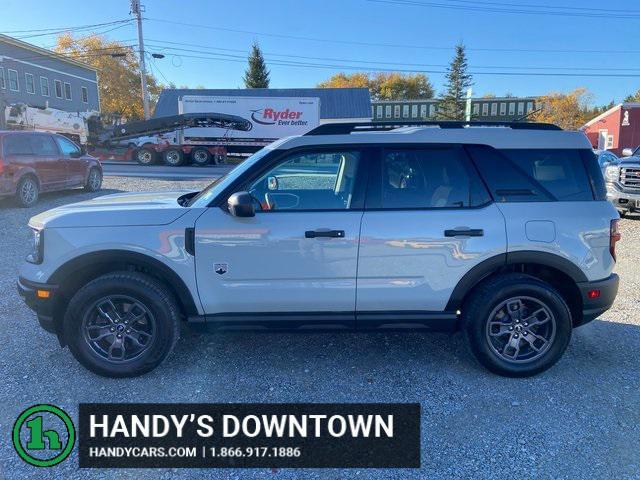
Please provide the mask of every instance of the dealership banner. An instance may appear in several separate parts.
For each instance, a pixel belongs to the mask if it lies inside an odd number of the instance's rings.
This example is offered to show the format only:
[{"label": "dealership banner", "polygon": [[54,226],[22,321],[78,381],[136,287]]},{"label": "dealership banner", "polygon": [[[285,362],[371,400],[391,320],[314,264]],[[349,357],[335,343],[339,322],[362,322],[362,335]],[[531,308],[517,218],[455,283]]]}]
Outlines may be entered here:
[{"label": "dealership banner", "polygon": [[79,404],[79,460],[81,468],[252,468],[259,467],[282,468],[420,468],[420,404],[290,404]]}]

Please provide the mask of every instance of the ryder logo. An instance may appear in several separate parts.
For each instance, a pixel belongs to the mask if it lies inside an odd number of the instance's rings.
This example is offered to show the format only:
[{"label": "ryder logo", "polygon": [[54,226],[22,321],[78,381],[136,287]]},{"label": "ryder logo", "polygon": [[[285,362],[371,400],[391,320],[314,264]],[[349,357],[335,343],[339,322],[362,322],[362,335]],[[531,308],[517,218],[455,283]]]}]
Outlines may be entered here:
[{"label": "ryder logo", "polygon": [[[251,119],[257,123],[264,125],[273,125],[277,124],[282,125],[296,125],[305,124],[307,121],[299,121],[300,118],[303,114],[303,112],[297,111],[293,111],[287,108],[287,109],[280,111],[270,108],[263,108],[265,109],[251,110]],[[298,120],[298,123],[294,121]]]}]

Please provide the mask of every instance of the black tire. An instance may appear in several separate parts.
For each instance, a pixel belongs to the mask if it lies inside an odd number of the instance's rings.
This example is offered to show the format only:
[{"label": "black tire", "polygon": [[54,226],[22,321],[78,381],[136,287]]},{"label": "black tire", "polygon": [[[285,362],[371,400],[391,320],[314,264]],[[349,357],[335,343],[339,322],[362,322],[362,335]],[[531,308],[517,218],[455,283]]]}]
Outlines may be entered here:
[{"label": "black tire", "polygon": [[[505,274],[488,279],[476,288],[463,307],[463,325],[470,349],[478,361],[489,370],[497,374],[510,377],[527,377],[543,372],[555,364],[563,354],[570,341],[572,330],[572,320],[570,310],[562,296],[549,284],[529,275],[521,274]],[[522,323],[514,319],[531,314],[537,307],[527,308],[525,304],[542,306],[541,318],[549,317],[543,324],[537,317],[531,323],[541,324],[525,327],[529,322]],[[514,298],[524,299],[518,308],[513,304],[514,312],[523,307],[519,314],[505,313],[507,307],[497,311],[503,303]],[[506,340],[506,345],[513,341],[518,348],[509,347],[499,352],[494,343]],[[531,358],[527,359],[525,354],[519,361],[520,344],[524,347],[524,351],[530,351]],[[510,353],[515,352],[515,360],[510,360],[503,356],[505,350]],[[535,339],[535,350],[530,339],[549,337],[547,344]],[[514,329],[514,324],[518,329],[519,335]],[[496,320],[501,314],[503,319]]]},{"label": "black tire", "polygon": [[92,167],[89,172],[88,177],[87,175],[87,180],[84,186],[84,190],[88,192],[95,192],[100,190],[102,185],[103,177],[102,173],[98,167]]},{"label": "black tire", "polygon": [[193,164],[199,166],[205,166],[211,162],[212,157],[209,151],[205,148],[195,148],[191,153],[191,159]]},{"label": "black tire", "polygon": [[[179,336],[180,315],[178,306],[172,294],[161,282],[145,274],[134,272],[116,272],[104,275],[92,281],[78,291],[70,301],[64,321],[64,336],[73,355],[85,368],[101,376],[118,378],[139,376],[152,370],[162,363],[173,349]],[[137,303],[149,313],[142,318],[146,323],[141,326],[142,321],[135,322],[132,317],[114,315],[112,310],[106,315],[98,313],[98,304],[105,305],[104,298],[113,299],[112,306],[120,298],[127,298]],[[98,337],[106,337],[99,342],[111,342],[111,349],[118,341],[124,344],[122,359],[111,359],[111,351],[101,353],[99,347],[87,337],[96,329],[101,329]],[[137,357],[125,358],[127,349],[133,353],[142,339],[144,346]],[[132,337],[149,326],[153,327],[146,340],[140,333],[135,344]],[[92,320],[96,322],[103,322],[104,326],[88,326]],[[128,317],[131,321],[125,333],[124,326]],[[118,340],[114,337],[119,331],[122,338]],[[130,334],[129,326],[135,332]]]},{"label": "black tire", "polygon": [[154,164],[156,160],[156,152],[151,148],[146,147],[142,147],[134,151],[133,156],[135,161],[140,164],[145,166]]},{"label": "black tire", "polygon": [[40,186],[36,177],[30,174],[28,174],[21,178],[17,185],[15,197],[16,202],[20,207],[27,208],[36,204],[38,200],[40,191]]},{"label": "black tire", "polygon": [[163,152],[163,160],[166,166],[181,166],[184,162],[184,154],[180,149],[170,148]]}]

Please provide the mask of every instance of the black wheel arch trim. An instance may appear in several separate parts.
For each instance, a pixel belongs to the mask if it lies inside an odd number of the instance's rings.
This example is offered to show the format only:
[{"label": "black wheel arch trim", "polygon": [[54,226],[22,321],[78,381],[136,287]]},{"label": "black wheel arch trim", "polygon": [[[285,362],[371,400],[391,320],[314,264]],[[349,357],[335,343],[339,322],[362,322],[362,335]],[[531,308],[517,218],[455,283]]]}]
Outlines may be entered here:
[{"label": "black wheel arch trim", "polygon": [[445,310],[450,311],[454,311],[459,310],[468,294],[476,285],[489,276],[499,271],[501,268],[516,264],[535,264],[550,267],[562,271],[570,277],[577,283],[588,281],[587,277],[578,266],[569,260],[556,254],[540,251],[523,250],[499,254],[484,260],[475,266],[463,276],[454,289],[447,304]]},{"label": "black wheel arch trim", "polygon": [[103,251],[86,253],[69,261],[58,268],[48,279],[48,283],[63,287],[65,280],[78,271],[93,264],[130,263],[158,273],[160,277],[174,292],[185,310],[183,313],[187,316],[199,314],[195,300],[182,278],[168,266],[159,260],[141,253],[123,250],[107,250]]}]

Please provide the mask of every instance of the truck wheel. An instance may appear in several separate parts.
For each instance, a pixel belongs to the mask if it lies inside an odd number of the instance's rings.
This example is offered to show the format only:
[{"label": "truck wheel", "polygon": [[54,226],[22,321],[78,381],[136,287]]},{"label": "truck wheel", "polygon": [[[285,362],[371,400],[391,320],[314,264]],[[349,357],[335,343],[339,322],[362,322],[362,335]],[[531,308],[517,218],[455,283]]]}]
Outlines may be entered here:
[{"label": "truck wheel", "polygon": [[149,372],[162,363],[173,348],[178,338],[180,316],[178,306],[170,291],[161,283],[152,277],[136,272],[116,272],[104,275],[92,281],[78,291],[70,301],[63,328],[65,338],[74,357],[86,368],[99,375],[110,377],[133,377]]},{"label": "truck wheel", "polygon": [[182,165],[184,160],[184,156],[182,151],[178,149],[167,149],[163,154],[164,163],[169,166],[178,166]]},{"label": "truck wheel", "polygon": [[566,303],[560,294],[550,285],[532,276],[521,274],[505,274],[489,279],[476,289],[463,307],[463,323],[470,349],[480,363],[494,373],[511,377],[524,377],[534,375],[551,367],[560,359],[570,340],[572,328],[571,314]]},{"label": "truck wheel", "polygon": [[155,161],[156,152],[152,149],[147,147],[143,147],[138,149],[134,153],[134,158],[139,164],[144,165],[152,165]]},{"label": "truck wheel", "polygon": [[211,154],[207,149],[203,148],[195,148],[191,153],[191,157],[193,164],[200,166],[204,166],[210,163],[211,159]]},{"label": "truck wheel", "polygon": [[89,192],[94,192],[99,191],[102,185],[103,177],[101,172],[98,168],[94,167],[90,169],[84,189]]},{"label": "truck wheel", "polygon": [[25,208],[31,207],[37,203],[39,196],[39,182],[34,176],[29,174],[24,176],[18,183],[16,190],[15,198],[18,205]]}]

